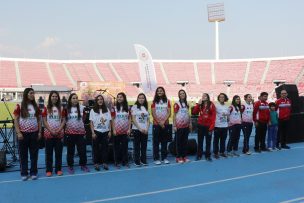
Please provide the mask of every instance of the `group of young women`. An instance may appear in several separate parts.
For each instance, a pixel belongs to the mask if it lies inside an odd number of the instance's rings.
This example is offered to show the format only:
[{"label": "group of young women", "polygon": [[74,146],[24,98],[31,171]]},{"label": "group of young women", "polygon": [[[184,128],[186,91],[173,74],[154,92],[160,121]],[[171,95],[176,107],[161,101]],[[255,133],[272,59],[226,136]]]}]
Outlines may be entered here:
[{"label": "group of young women", "polygon": [[[88,115],[84,112],[84,108],[79,102],[78,97],[74,92],[68,97],[67,109],[62,107],[58,91],[50,91],[47,105],[41,113],[35,100],[33,88],[25,88],[21,105],[17,105],[14,112],[16,133],[19,142],[20,168],[22,180],[26,180],[30,177],[37,180],[38,141],[41,137],[41,116],[45,128],[45,132],[46,176],[53,176],[53,150],[55,154],[55,172],[58,176],[62,176],[62,162],[63,140],[65,135],[67,147],[67,158],[68,170],[69,174],[74,174],[74,155],[76,146],[79,157],[79,164],[82,171],[88,172],[87,162],[84,120],[89,116],[92,139],[94,169],[99,171],[101,166],[104,170],[108,170],[109,137],[113,139],[114,147],[114,163],[117,168],[123,167],[129,167],[128,152],[128,137],[132,133],[134,137],[134,162],[135,166],[147,165],[147,158],[146,153],[147,149],[148,133],[150,125],[150,118],[147,99],[144,93],[139,94],[135,103],[130,110],[126,94],[121,92],[117,96],[117,100],[113,108],[108,108],[102,95],[96,96],[94,106]],[[249,140],[254,122],[257,125],[255,151],[265,150],[264,121],[269,122],[268,110],[264,93],[261,93],[261,100],[253,105],[252,96],[248,94],[244,96],[245,104],[241,105],[241,98],[237,95],[233,97],[231,105],[226,105],[228,98],[226,94],[222,93],[218,95],[218,105],[211,102],[208,94],[204,93],[202,97],[192,110],[192,114],[198,114],[198,140],[197,160],[201,159],[204,153],[206,160],[211,161],[211,148],[212,134],[214,134],[213,143],[213,152],[215,158],[240,155],[237,153],[241,130],[243,130],[244,138],[243,153],[250,155]],[[153,154],[154,164],[158,165],[162,163],[169,164],[167,148],[169,137],[169,119],[171,115],[171,103],[167,96],[163,87],[157,87],[151,107],[151,111],[153,119]],[[178,98],[173,107],[173,127],[177,152],[176,162],[180,163],[189,162],[187,155],[187,145],[189,132],[192,130],[191,113],[190,107],[187,101],[187,93],[181,89],[178,93]],[[28,150],[30,152],[31,168],[28,174]],[[204,138],[207,146],[203,149]],[[228,144],[225,143],[229,132]],[[284,102],[283,108],[288,107]]]}]

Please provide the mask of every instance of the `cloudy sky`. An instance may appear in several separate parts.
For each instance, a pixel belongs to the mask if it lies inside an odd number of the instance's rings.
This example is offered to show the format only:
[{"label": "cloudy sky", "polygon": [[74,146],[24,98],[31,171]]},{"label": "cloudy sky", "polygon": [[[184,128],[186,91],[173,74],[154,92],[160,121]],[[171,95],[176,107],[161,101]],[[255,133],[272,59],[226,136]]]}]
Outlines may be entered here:
[{"label": "cloudy sky", "polygon": [[250,58],[304,55],[304,0],[222,0],[218,1],[210,0],[63,0],[33,0],[21,1],[13,0],[7,1],[1,0],[0,15],[0,57],[40,58],[59,59],[136,59],[133,44],[138,43],[148,47],[154,59],[214,59],[214,24],[207,21],[207,5],[220,2],[224,3],[225,9],[226,21],[220,24],[220,58]]}]

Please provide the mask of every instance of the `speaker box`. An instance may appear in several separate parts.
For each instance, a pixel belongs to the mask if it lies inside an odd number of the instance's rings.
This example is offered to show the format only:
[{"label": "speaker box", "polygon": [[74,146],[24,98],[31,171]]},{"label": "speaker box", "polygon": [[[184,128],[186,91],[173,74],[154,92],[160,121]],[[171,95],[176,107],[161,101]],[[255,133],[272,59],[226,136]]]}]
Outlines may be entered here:
[{"label": "speaker box", "polygon": [[4,171],[6,167],[7,163],[6,157],[6,153],[5,150],[1,150],[0,153],[0,171]]},{"label": "speaker box", "polygon": [[304,142],[304,124],[303,126],[304,120],[304,114],[296,113],[298,114],[292,114],[290,120],[289,129],[288,131],[289,133],[286,139],[287,143],[293,143],[300,142]]},{"label": "speaker box", "polygon": [[299,99],[299,108],[300,112],[304,112],[304,96],[300,96]]},{"label": "speaker box", "polygon": [[292,113],[296,113],[300,112],[300,102],[298,89],[296,85],[292,84],[285,84],[281,85],[275,89],[277,98],[278,100],[280,97],[281,90],[286,90],[288,94],[288,98],[291,99],[292,103]]},{"label": "speaker box", "polygon": [[[195,155],[197,152],[197,143],[195,139],[189,139],[187,145],[187,154],[190,155]],[[168,147],[169,152],[173,155],[176,156],[176,142],[174,141],[170,143]]]}]

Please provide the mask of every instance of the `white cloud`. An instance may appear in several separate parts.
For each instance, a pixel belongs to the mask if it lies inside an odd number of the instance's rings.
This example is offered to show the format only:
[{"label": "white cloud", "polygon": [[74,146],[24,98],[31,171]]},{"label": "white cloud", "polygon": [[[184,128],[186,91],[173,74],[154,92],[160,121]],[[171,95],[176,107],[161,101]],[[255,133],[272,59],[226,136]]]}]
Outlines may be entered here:
[{"label": "white cloud", "polygon": [[59,40],[58,39],[57,37],[53,37],[47,36],[39,45],[39,47],[44,48],[48,48],[57,44]]}]

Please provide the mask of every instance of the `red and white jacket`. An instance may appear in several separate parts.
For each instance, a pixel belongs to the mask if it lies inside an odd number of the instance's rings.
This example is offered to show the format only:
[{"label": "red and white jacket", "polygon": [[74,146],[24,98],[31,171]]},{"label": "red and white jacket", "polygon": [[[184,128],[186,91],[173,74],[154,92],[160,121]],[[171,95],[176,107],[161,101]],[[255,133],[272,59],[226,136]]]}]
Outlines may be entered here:
[{"label": "red and white jacket", "polygon": [[114,123],[116,134],[117,135],[126,135],[130,127],[130,120],[129,122],[130,116],[130,110],[129,112],[121,111],[123,110],[118,111],[116,107],[116,106],[111,109],[111,115]]},{"label": "red and white jacket", "polygon": [[158,103],[153,102],[151,106],[152,111],[154,108],[155,110],[155,117],[153,117],[153,124],[156,125],[161,121],[165,123],[166,125],[169,124],[169,119],[165,120],[168,114],[168,109],[172,109],[171,108],[170,100],[167,100],[167,102],[163,102],[162,100]]},{"label": "red and white jacket", "polygon": [[36,112],[34,107],[32,104],[28,104],[27,108],[28,110],[28,117],[25,118],[21,117],[21,107],[18,103],[13,113],[15,116],[19,116],[19,127],[21,132],[29,133],[33,132],[37,132],[39,130],[38,127],[38,120],[36,116],[35,117]]},{"label": "red and white jacket", "polygon": [[[56,131],[60,128],[62,120],[66,115],[66,111],[59,112],[57,108],[58,107],[52,107],[52,111],[51,113],[49,112],[48,111],[46,107],[44,107],[44,109],[42,113],[42,117],[47,119],[47,122],[49,126],[52,130]],[[46,139],[57,138],[63,138],[64,133],[63,130],[56,135],[56,137],[52,135],[51,134],[49,130],[45,128],[44,135],[44,136]]]},{"label": "red and white jacket", "polygon": [[278,114],[279,120],[286,120],[290,119],[291,109],[291,100],[287,98],[285,99],[279,98],[281,99],[279,99],[275,102],[276,104],[276,109]]},{"label": "red and white jacket", "polygon": [[214,129],[216,118],[216,109],[215,105],[211,102],[210,108],[207,111],[207,109],[204,105],[201,109],[201,105],[200,104],[196,104],[196,107],[195,105],[192,111],[192,114],[199,114],[198,123],[198,124],[209,128],[209,131],[211,131]]},{"label": "red and white jacket", "polygon": [[270,112],[268,102],[264,101],[258,101],[254,103],[253,117],[253,121],[256,122],[258,121],[262,123],[268,123],[270,118]]},{"label": "red and white jacket", "polygon": [[176,128],[188,128],[190,124],[190,120],[189,109],[184,102],[182,105],[179,101],[174,104],[175,122]]}]

